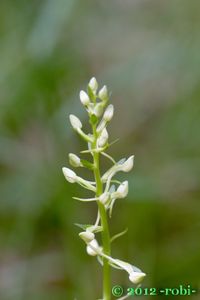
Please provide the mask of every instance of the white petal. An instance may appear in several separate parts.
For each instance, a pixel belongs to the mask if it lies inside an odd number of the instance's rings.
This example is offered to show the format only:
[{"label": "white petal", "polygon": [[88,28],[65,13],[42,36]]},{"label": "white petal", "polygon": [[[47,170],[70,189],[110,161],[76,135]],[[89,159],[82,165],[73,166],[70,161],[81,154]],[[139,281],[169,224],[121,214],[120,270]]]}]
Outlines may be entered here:
[{"label": "white petal", "polygon": [[142,272],[138,272],[132,271],[129,276],[129,280],[135,284],[137,284],[141,282],[146,275],[146,274]]},{"label": "white petal", "polygon": [[92,91],[96,92],[97,88],[98,90],[98,85],[97,81],[95,77],[92,77],[88,85],[89,85],[89,86],[92,90]]},{"label": "white petal", "polygon": [[[97,241],[98,240],[94,239],[87,245],[86,249],[87,253],[92,256],[96,256],[98,253],[99,246]],[[97,251],[94,250],[97,249]],[[93,247],[90,247],[91,246]]]},{"label": "white petal", "polygon": [[119,199],[120,198],[125,198],[127,196],[128,192],[128,181],[125,181],[121,183],[118,188],[116,192],[116,193]]},{"label": "white petal", "polygon": [[77,177],[75,172],[68,168],[64,167],[63,166],[62,170],[65,177],[68,182],[72,183],[76,182]]},{"label": "white petal", "polygon": [[83,231],[85,232],[80,232],[79,234],[80,238],[82,238],[86,243],[90,243],[95,237],[94,233],[87,231]]},{"label": "white petal", "polygon": [[129,172],[133,167],[134,159],[134,155],[130,156],[123,164],[122,163],[121,170],[125,172]]},{"label": "white petal", "polygon": [[80,128],[82,128],[82,123],[81,122],[75,115],[71,114],[70,113],[69,119],[70,117],[70,122],[73,128],[76,130]]},{"label": "white petal", "polygon": [[81,166],[81,162],[79,157],[76,155],[72,153],[69,153],[69,160],[70,164],[74,167],[78,167]]},{"label": "white petal", "polygon": [[112,119],[114,112],[114,107],[111,103],[106,109],[104,113],[103,118],[106,122],[108,122]]},{"label": "white petal", "polygon": [[100,90],[98,95],[101,100],[107,100],[108,96],[108,93],[106,85],[105,84],[101,90]]},{"label": "white petal", "polygon": [[80,93],[80,100],[83,105],[87,105],[91,102],[90,101],[89,97],[85,91],[81,90]]},{"label": "white petal", "polygon": [[106,203],[109,198],[109,193],[104,193],[100,195],[99,200],[101,202],[104,204]]},{"label": "white petal", "polygon": [[100,147],[104,147],[108,140],[108,136],[109,138],[108,133],[105,127],[102,131],[102,132],[98,140],[98,146]]}]

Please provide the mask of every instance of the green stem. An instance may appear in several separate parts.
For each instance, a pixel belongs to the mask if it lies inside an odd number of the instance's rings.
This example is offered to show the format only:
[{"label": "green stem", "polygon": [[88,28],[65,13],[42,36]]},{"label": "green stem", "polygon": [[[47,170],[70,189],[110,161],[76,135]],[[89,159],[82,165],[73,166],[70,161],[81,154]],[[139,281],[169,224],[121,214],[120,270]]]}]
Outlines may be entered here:
[{"label": "green stem", "polygon": [[[110,236],[108,223],[106,210],[104,205],[99,200],[98,203],[98,207],[100,215],[101,223],[102,229],[103,227],[102,236],[102,240],[103,252],[107,255],[111,256],[111,249]],[[103,257],[103,300],[110,300],[111,298],[111,277],[110,266],[107,259]],[[94,164],[94,173],[96,184],[96,197],[100,196],[102,194],[103,190],[103,185],[101,179],[99,164],[99,153],[94,152],[93,156]],[[93,148],[96,148],[97,138],[96,126],[93,126],[93,132],[95,140],[93,144]]]}]

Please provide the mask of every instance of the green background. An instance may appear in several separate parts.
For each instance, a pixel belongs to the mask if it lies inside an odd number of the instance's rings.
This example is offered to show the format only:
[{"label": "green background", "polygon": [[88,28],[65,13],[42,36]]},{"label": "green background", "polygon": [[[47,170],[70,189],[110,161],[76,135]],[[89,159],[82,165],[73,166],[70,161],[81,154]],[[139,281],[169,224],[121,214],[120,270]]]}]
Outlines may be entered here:
[{"label": "green background", "polygon": [[[69,166],[67,156],[69,152],[78,154],[85,146],[70,127],[68,116],[71,112],[78,115],[88,131],[87,116],[79,101],[79,90],[85,88],[88,81],[92,76],[96,77],[100,85],[106,84],[112,93],[111,101],[115,107],[115,115],[109,127],[110,140],[121,139],[109,151],[115,160],[135,154],[135,166],[130,174],[120,174],[119,178],[129,180],[130,190],[128,197],[116,203],[111,223],[111,232],[114,234],[128,227],[128,233],[113,243],[113,256],[131,262],[148,274],[143,286],[156,287],[171,287],[188,284],[198,288],[200,284],[200,201],[200,39],[200,2],[196,0],[114,0],[108,1],[70,0],[1,1],[0,6],[0,300],[62,300],[66,299],[87,300],[101,298],[101,268],[96,259],[86,256],[84,244],[78,237],[78,230],[73,223],[89,223],[94,221],[96,214],[96,205],[76,202],[71,196],[84,196],[82,189],[65,181],[61,171],[61,166]],[[113,285],[120,284],[126,287],[131,286],[126,272],[113,270]],[[110,166],[109,161],[101,160],[103,171]],[[152,299],[146,296],[139,299]],[[191,300],[200,296],[191,296]]]}]

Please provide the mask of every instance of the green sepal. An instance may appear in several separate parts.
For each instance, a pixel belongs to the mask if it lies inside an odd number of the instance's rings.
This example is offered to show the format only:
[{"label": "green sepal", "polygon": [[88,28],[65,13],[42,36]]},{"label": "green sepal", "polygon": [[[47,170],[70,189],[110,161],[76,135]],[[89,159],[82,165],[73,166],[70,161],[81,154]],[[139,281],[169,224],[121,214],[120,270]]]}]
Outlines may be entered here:
[{"label": "green sepal", "polygon": [[128,229],[127,227],[125,230],[119,233],[114,235],[111,239],[110,241],[112,244],[113,241],[127,233]]},{"label": "green sepal", "polygon": [[103,230],[102,226],[98,226],[92,225],[91,227],[92,229],[90,230],[94,233],[102,232]]},{"label": "green sepal", "polygon": [[90,224],[84,224],[74,223],[74,225],[84,230],[85,230],[89,227],[94,226]]},{"label": "green sepal", "polygon": [[94,165],[88,161],[83,159],[81,159],[81,164],[86,168],[90,170],[94,170]]},{"label": "green sepal", "polygon": [[103,229],[102,226],[96,226],[89,224],[84,224],[74,223],[74,225],[84,230],[84,231],[91,227],[91,231],[94,233],[102,232]]}]

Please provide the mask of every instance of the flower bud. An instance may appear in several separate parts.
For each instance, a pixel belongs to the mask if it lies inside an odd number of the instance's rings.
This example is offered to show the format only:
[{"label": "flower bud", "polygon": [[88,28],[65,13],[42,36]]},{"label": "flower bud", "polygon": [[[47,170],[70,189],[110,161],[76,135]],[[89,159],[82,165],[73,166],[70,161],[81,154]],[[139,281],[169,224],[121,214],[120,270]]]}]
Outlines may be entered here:
[{"label": "flower bud", "polygon": [[80,100],[83,105],[86,106],[90,103],[90,101],[89,97],[85,91],[81,90],[80,93]]},{"label": "flower bud", "polygon": [[128,181],[125,181],[121,183],[117,189],[116,193],[115,191],[117,198],[125,198],[127,196],[128,192]]},{"label": "flower bud", "polygon": [[108,193],[104,192],[106,193],[101,194],[99,198],[99,201],[104,204],[106,204],[106,203],[109,198],[109,193]]},{"label": "flower bud", "polygon": [[104,147],[108,140],[108,136],[109,138],[108,133],[105,127],[102,131],[102,132],[98,140],[98,146],[100,147]]},{"label": "flower bud", "polygon": [[145,273],[141,272],[132,271],[129,276],[129,280],[135,284],[137,284],[141,282],[146,275]]},{"label": "flower bud", "polygon": [[112,119],[114,112],[114,107],[111,103],[110,105],[108,105],[104,113],[103,118],[106,122],[108,122]]},{"label": "flower bud", "polygon": [[107,101],[108,97],[108,93],[106,85],[105,84],[101,90],[100,90],[98,95],[101,100],[106,101]]},{"label": "flower bud", "polygon": [[80,232],[79,234],[80,238],[84,240],[86,244],[87,242],[87,244],[90,243],[93,239],[94,241],[95,236],[94,233],[93,233],[89,231],[83,231],[85,232]]},{"label": "flower bud", "polygon": [[[99,246],[97,241],[98,240],[94,239],[87,245],[86,249],[87,253],[92,256],[96,256],[98,253]],[[97,251],[94,250],[97,249]],[[91,245],[92,247],[89,246]]]},{"label": "flower bud", "polygon": [[70,117],[70,122],[72,126],[74,129],[75,130],[81,129],[82,127],[82,123],[81,122],[75,115],[71,114],[70,113],[69,119]]},{"label": "flower bud", "polygon": [[69,160],[70,164],[74,167],[80,167],[81,166],[81,162],[80,158],[76,155],[72,153],[69,153]]},{"label": "flower bud", "polygon": [[133,167],[134,159],[134,155],[130,156],[122,165],[121,170],[125,172],[129,172]]},{"label": "flower bud", "polygon": [[103,107],[102,103],[100,103],[96,104],[96,105],[93,112],[98,118],[102,115],[103,111]]},{"label": "flower bud", "polygon": [[68,182],[73,183],[75,183],[77,178],[76,173],[70,169],[65,167],[62,168],[62,169],[64,176]]},{"label": "flower bud", "polygon": [[89,84],[88,84],[92,91],[95,92],[96,92],[97,88],[98,90],[98,85],[97,81],[95,77],[92,77],[90,81],[89,80]]}]

